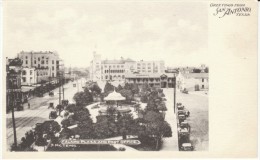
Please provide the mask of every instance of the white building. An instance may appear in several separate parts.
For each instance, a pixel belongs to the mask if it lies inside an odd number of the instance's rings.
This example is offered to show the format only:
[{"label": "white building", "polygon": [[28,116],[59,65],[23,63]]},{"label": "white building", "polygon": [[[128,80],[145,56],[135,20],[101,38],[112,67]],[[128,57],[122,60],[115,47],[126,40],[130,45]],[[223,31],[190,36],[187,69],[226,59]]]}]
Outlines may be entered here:
[{"label": "white building", "polygon": [[43,51],[37,52],[32,52],[34,51],[28,52],[21,51],[18,55],[19,58],[22,59],[23,63],[23,67],[33,68],[33,67],[37,69],[39,68],[43,70],[47,68],[48,70],[48,76],[51,77],[57,77],[57,74],[60,67],[60,62],[59,55],[55,52],[48,51],[42,52]]},{"label": "white building", "polygon": [[92,61],[90,62],[90,66],[89,70],[90,78],[91,80],[96,81],[101,80],[101,55],[97,54],[96,53],[95,51],[93,54],[93,56],[94,56]]},{"label": "white building", "polygon": [[97,54],[94,51],[94,55],[93,59],[90,64],[89,70],[90,76],[90,80],[96,81],[103,80],[101,81],[113,80],[120,81],[124,81],[125,79],[126,74],[137,73],[143,74],[164,73],[165,69],[164,65],[164,61],[142,61],[144,60],[139,61],[135,61],[131,59],[125,59],[121,57],[119,60],[101,60],[101,55]]},{"label": "white building", "polygon": [[26,67],[23,67],[22,70],[21,81],[21,85],[25,86],[29,86],[34,85],[36,84],[45,82],[49,80],[49,73],[48,75],[49,70],[46,68],[40,68],[36,69],[35,67],[30,68]]},{"label": "white building", "polygon": [[179,73],[176,80],[177,80],[177,88],[181,90],[185,89],[189,91],[207,90],[209,89],[209,82],[208,73],[183,73],[179,72]]}]

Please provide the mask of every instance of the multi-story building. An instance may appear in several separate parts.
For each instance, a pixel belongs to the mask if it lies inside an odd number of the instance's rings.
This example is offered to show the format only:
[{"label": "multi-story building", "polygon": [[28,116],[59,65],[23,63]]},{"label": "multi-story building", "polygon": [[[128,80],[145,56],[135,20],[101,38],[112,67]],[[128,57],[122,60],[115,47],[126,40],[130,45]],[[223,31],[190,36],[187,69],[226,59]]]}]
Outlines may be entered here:
[{"label": "multi-story building", "polygon": [[18,58],[14,58],[16,59],[6,59],[6,92],[7,90],[6,97],[6,102],[7,111],[14,107],[15,108],[19,106],[21,104],[22,100],[21,81],[21,75],[22,61]]},{"label": "multi-story building", "polygon": [[136,84],[139,86],[141,86],[146,83],[150,86],[152,87],[165,88],[173,88],[174,84],[174,80],[175,76],[174,74],[166,73],[149,73],[145,74],[135,73],[129,73],[131,74],[127,74],[125,78],[126,83],[132,84]]},{"label": "multi-story building", "polygon": [[90,72],[90,79],[94,81],[101,80],[101,55],[95,53],[97,52],[94,52],[93,54],[93,56],[94,56],[92,61],[90,63],[89,74]]},{"label": "multi-story building", "polygon": [[[39,75],[46,74],[42,72],[48,72],[48,76],[51,77],[57,77],[60,66],[60,62],[59,55],[55,52],[48,51],[42,52],[43,51],[37,52],[32,52],[34,51],[29,52],[25,52],[23,51],[19,53],[18,56],[23,62],[22,66],[25,68],[25,67],[30,68],[35,68],[38,70],[39,74]],[[48,71],[46,70],[47,68],[48,70]]]},{"label": "multi-story building", "polygon": [[94,57],[89,68],[90,78],[91,80],[96,81],[100,80],[104,81],[111,80],[121,81],[125,80],[125,78],[126,74],[137,73],[143,74],[164,73],[164,69],[165,69],[164,65],[164,61],[142,61],[144,60],[139,61],[135,61],[129,58],[125,59],[121,57],[121,59],[117,60],[101,60],[101,55],[97,54],[94,51]]},{"label": "multi-story building", "polygon": [[135,67],[135,71],[139,73],[164,73],[165,69],[164,61],[146,61],[140,60],[142,61],[137,61],[134,66]]},{"label": "multi-story building", "polygon": [[185,89],[189,91],[207,90],[209,89],[209,86],[208,73],[185,73],[179,72],[178,76],[177,77],[177,88],[181,90]]}]

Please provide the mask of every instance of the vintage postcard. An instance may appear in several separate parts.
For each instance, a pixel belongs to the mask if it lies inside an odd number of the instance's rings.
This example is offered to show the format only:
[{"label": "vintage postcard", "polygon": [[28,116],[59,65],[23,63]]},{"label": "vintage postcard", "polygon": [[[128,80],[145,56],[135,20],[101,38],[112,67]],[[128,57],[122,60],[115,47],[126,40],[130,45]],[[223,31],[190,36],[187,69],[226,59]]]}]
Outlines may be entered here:
[{"label": "vintage postcard", "polygon": [[224,1],[194,0],[168,1],[142,0],[121,0],[117,1],[103,0],[52,0],[2,0],[2,21],[3,34],[2,39],[2,86],[3,158],[139,158],[151,158],[234,157],[257,157],[257,0],[234,0]]}]

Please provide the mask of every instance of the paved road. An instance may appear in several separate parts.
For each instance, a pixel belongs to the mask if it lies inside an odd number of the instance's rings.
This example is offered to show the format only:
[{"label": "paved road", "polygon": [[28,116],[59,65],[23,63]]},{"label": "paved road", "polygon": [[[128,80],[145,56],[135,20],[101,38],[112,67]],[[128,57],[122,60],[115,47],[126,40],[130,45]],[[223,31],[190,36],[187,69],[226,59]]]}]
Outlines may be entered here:
[{"label": "paved road", "polygon": [[177,124],[176,117],[174,113],[173,104],[173,89],[171,88],[167,88],[169,89],[163,89],[164,95],[165,93],[165,98],[167,99],[166,104],[167,109],[165,117],[165,120],[170,124],[172,131],[172,137],[166,138],[163,139],[163,143],[160,151],[177,151],[179,150],[178,145]]},{"label": "paved road", "polygon": [[[49,114],[51,109],[48,109],[48,104],[53,101],[55,106],[58,104],[59,98],[58,94],[59,90],[58,88],[54,90],[54,97],[49,97],[48,93],[43,96],[45,97],[36,97],[29,100],[30,105],[30,109],[28,109],[28,103],[24,104],[25,111],[16,111],[15,114],[16,130],[18,143],[28,130],[30,130],[35,123],[39,123],[48,120]],[[82,80],[75,81],[75,82],[70,82],[65,85],[64,86],[65,99],[68,99],[70,103],[73,103],[73,97],[75,93],[79,90],[79,91],[83,91],[82,87],[85,83],[85,79],[80,79]],[[10,149],[10,146],[13,142],[13,135],[12,116],[10,112],[6,116],[6,125],[7,131],[6,129],[7,143],[7,148]],[[78,87],[73,87],[74,83],[78,84],[80,86]]]},{"label": "paved road", "polygon": [[190,112],[190,116],[187,120],[191,126],[191,133],[190,137],[191,141],[195,147],[196,152],[197,151],[203,151],[208,150],[208,140],[209,142],[208,133],[208,107],[209,109],[208,100],[208,95],[207,95],[203,92],[198,92],[187,94],[185,94],[178,92],[176,94],[176,101],[182,103]]}]

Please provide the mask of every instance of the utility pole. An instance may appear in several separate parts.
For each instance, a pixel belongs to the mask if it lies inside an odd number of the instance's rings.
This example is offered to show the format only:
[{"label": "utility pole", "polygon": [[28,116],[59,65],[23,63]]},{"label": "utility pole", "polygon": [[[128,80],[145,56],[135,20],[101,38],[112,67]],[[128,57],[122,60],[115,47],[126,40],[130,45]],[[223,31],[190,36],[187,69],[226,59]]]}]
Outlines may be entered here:
[{"label": "utility pole", "polygon": [[64,91],[64,84],[63,86],[64,82],[64,78],[63,77],[63,82],[62,86],[63,92],[62,90],[63,96],[63,100],[65,100],[64,95],[65,94]]},{"label": "utility pole", "polygon": [[174,84],[174,112],[175,114],[176,106],[176,77],[174,72],[174,82],[173,80]]},{"label": "utility pole", "polygon": [[13,129],[14,141],[14,145],[16,149],[17,147],[17,141],[16,130],[16,126],[14,114],[15,100],[15,94],[16,93],[12,92],[13,99],[12,104],[12,119]]},{"label": "utility pole", "polygon": [[61,84],[60,71],[59,74],[59,105],[61,105]]}]

